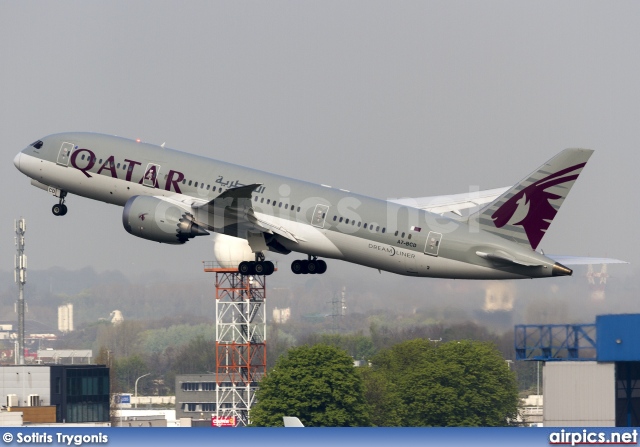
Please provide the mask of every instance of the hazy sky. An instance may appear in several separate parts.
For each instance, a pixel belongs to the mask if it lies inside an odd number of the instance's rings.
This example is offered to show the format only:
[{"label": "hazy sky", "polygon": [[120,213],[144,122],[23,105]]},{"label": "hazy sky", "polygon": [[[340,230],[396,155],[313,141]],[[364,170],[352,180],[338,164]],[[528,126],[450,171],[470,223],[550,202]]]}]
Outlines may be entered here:
[{"label": "hazy sky", "polygon": [[[0,2],[0,124],[3,139],[0,163],[1,208],[0,231],[0,270],[13,269],[13,218],[26,217],[29,268],[94,266],[98,271],[116,269],[135,274],[162,268],[183,276],[200,275],[202,260],[211,259],[211,243],[201,237],[177,248],[132,237],[122,228],[121,208],[69,195],[67,216],[54,218],[50,210],[56,199],[29,183],[11,162],[18,151],[44,135],[65,131],[95,131],[136,138],[207,156],[379,197],[406,197],[465,192],[476,185],[483,189],[512,185],[565,147],[587,147],[596,151],[540,246],[548,253],[618,257],[635,265],[611,267],[610,274],[632,275],[640,264],[637,233],[640,217],[637,205],[640,123],[640,2],[540,1],[364,1],[175,2],[107,1]],[[374,278],[361,266],[355,271]]]}]

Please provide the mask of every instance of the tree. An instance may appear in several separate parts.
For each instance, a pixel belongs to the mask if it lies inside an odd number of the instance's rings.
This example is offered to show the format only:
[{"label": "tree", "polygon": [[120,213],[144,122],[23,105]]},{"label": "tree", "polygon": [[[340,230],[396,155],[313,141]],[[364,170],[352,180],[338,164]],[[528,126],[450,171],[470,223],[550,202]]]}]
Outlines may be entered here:
[{"label": "tree", "polygon": [[258,426],[283,426],[282,416],[297,416],[305,426],[369,426],[368,408],[364,399],[362,379],[354,367],[352,358],[344,351],[333,346],[317,345],[293,348],[277,361],[276,365],[261,382],[256,404],[251,411],[252,424]]},{"label": "tree", "polygon": [[386,376],[388,381],[395,384],[406,411],[403,425],[412,426],[503,426],[516,417],[518,398],[515,377],[493,343],[472,341],[454,341],[437,345],[423,338],[398,344],[374,357],[373,362],[375,369]]},{"label": "tree", "polygon": [[395,384],[379,371],[369,367],[362,367],[357,369],[363,378],[365,399],[370,409],[370,420],[375,426],[384,427],[396,427],[403,426],[406,414],[406,408],[403,402]]},{"label": "tree", "polygon": [[[142,357],[136,354],[129,357],[125,357],[118,360],[114,363],[115,376],[119,384],[119,388],[131,392],[134,390],[135,382],[138,377],[149,372],[148,366]],[[147,383],[143,384],[145,390],[150,387]],[[140,391],[144,394],[141,387]]]}]

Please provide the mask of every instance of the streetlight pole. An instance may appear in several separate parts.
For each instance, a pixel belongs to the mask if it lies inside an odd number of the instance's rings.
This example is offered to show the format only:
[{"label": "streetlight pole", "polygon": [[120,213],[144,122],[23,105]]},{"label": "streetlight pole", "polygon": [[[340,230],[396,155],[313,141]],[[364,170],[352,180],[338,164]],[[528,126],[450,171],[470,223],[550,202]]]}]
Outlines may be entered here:
[{"label": "streetlight pole", "polygon": [[147,376],[151,374],[149,373],[147,373],[137,378],[135,382],[134,388],[135,400],[136,400],[135,405],[136,410],[137,408],[138,401],[137,398],[137,391],[138,381],[142,378]]}]

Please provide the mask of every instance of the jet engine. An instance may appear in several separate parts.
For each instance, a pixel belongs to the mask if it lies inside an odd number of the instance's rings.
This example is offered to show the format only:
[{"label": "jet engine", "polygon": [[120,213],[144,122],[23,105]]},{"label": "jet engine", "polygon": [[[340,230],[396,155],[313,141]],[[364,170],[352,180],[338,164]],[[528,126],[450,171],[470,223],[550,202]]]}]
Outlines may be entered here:
[{"label": "jet engine", "polygon": [[194,237],[209,234],[206,230],[193,221],[193,216],[190,209],[184,208],[158,197],[148,196],[133,196],[126,202],[123,212],[123,225],[128,233],[141,238],[158,242],[172,244],[182,244]]},{"label": "jet engine", "polygon": [[250,247],[247,240],[218,233],[214,233],[213,236],[214,247],[213,245],[214,256],[221,268],[237,268],[241,262],[246,261],[250,262],[255,260],[255,256]]}]

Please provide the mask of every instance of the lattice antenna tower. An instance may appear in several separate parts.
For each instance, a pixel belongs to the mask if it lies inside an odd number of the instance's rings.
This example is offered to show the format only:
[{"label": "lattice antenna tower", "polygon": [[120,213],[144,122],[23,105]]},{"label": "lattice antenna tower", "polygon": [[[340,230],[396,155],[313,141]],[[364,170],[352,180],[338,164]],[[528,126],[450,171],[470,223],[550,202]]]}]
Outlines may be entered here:
[{"label": "lattice antenna tower", "polygon": [[341,324],[343,318],[346,314],[347,307],[346,304],[346,287],[343,286],[341,293],[334,292],[333,298],[331,302],[332,308],[332,315],[331,313],[332,320],[333,332],[338,332],[342,325]]},{"label": "lattice antenna tower", "polygon": [[236,268],[224,268],[205,263],[205,272],[216,272],[216,411],[214,420],[221,421],[234,418],[237,426],[248,426],[251,422],[250,411],[255,401],[255,397],[260,381],[266,374],[266,277],[262,275],[241,275]]},{"label": "lattice antenna tower", "polygon": [[18,349],[16,355],[16,364],[24,365],[24,353],[25,313],[24,288],[26,281],[27,263],[27,259],[24,253],[25,245],[26,219],[22,218],[14,221],[15,235],[15,243],[17,251],[14,260],[15,269],[14,272],[14,279],[18,286],[19,292],[17,304],[18,322]]}]

